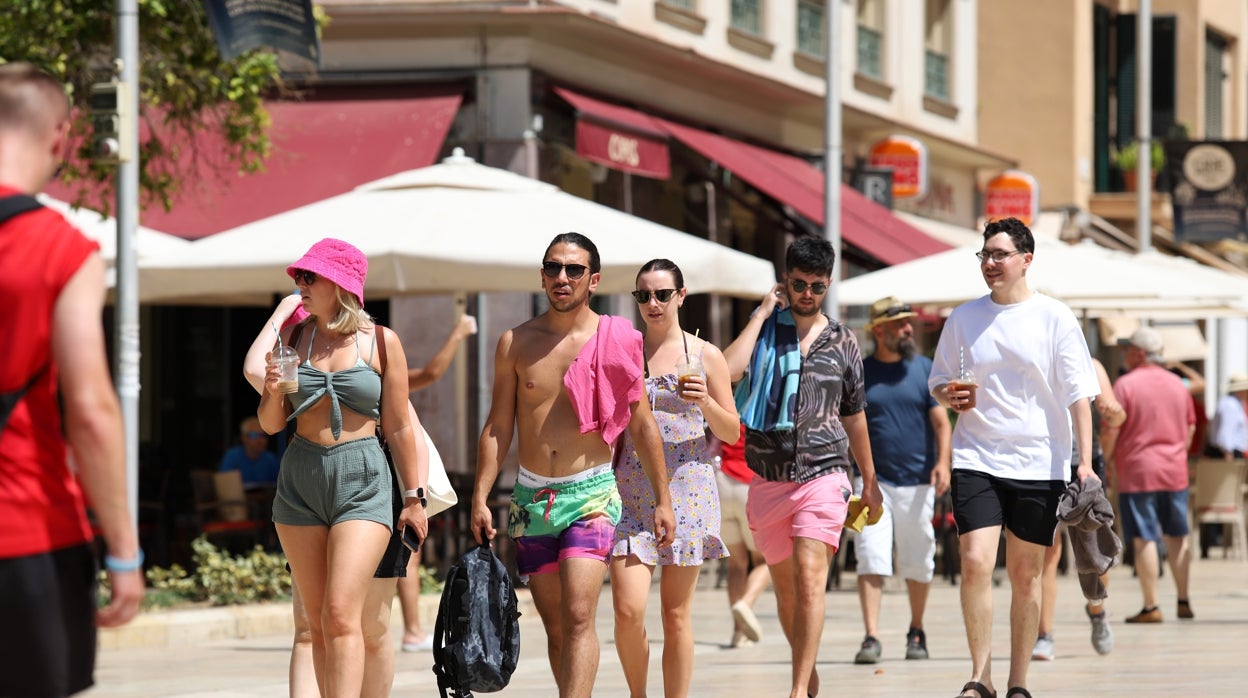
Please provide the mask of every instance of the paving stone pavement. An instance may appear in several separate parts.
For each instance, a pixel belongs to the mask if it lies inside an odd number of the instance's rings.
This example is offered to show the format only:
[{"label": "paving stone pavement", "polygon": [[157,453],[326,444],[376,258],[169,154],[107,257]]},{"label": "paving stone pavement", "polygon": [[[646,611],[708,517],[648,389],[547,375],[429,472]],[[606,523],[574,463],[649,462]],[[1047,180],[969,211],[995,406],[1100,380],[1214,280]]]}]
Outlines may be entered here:
[{"label": "paving stone pavement", "polygon": [[[1075,576],[1061,576],[1055,632],[1056,661],[1033,663],[1028,680],[1034,696],[1248,696],[1248,561],[1214,559],[1193,561],[1192,577],[1194,621],[1176,621],[1174,592],[1168,570],[1159,585],[1166,622],[1148,627],[1122,623],[1140,607],[1139,587],[1129,568],[1113,569],[1109,606],[1116,642],[1113,653],[1104,657],[1094,654]],[[954,696],[970,672],[957,588],[938,578],[931,591],[926,621],[930,661],[903,660],[908,607],[901,584],[889,583],[881,613],[883,661],[875,666],[857,666],[851,663],[863,634],[853,575],[846,574],[843,588],[827,594],[827,619],[817,666],[823,681],[822,696]],[[97,686],[84,697],[279,698],[287,695],[288,634],[268,634],[243,639],[207,641],[193,646],[102,650],[98,661]],[[697,640],[691,696],[786,696],[790,657],[775,615],[774,596],[768,591],[755,609],[765,630],[761,643],[749,648],[727,649],[732,624],[724,589],[714,589],[712,569],[708,566],[695,598],[693,614]],[[543,629],[534,611],[522,617],[522,659],[509,687],[497,695],[515,698],[546,697],[556,695],[546,659]],[[597,613],[601,652],[595,696],[628,696],[612,640],[610,590],[604,587]],[[393,696],[437,696],[430,653],[399,653]],[[994,590],[993,671],[1002,697],[1008,669],[1008,583]],[[661,634],[656,584],[647,613],[651,647],[649,690],[654,695],[662,695]]]}]

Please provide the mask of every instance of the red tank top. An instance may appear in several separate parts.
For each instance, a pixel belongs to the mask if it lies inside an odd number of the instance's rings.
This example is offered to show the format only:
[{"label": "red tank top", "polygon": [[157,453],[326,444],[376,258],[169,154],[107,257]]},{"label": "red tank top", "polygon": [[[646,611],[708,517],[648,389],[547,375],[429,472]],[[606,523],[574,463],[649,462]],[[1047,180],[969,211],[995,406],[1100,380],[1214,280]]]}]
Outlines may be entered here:
[{"label": "red tank top", "polygon": [[724,473],[735,480],[748,484],[752,479],[754,474],[747,465],[745,457],[745,426],[741,423],[738,441],[734,444],[723,444],[721,451],[721,468]]},{"label": "red tank top", "polygon": [[[93,537],[85,512],[82,492],[68,462],[57,395],[58,369],[51,357],[52,312],[60,292],[98,245],[81,234],[55,212],[45,208],[19,215],[0,225],[0,344],[0,392],[16,391],[42,370],[42,374],[14,409],[0,437],[0,559],[38,554],[88,541]],[[18,193],[9,187],[0,186],[0,197]]]}]

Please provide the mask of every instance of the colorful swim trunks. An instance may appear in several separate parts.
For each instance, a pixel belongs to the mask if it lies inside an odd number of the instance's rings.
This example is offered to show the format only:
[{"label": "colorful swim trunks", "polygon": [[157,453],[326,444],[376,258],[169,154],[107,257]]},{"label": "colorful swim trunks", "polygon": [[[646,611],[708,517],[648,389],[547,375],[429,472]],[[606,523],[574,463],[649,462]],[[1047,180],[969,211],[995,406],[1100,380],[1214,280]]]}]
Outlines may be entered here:
[{"label": "colorful swim trunks", "polygon": [[518,571],[522,579],[531,575],[557,572],[560,560],[577,557],[595,559],[607,562],[614,539],[615,528],[621,518],[621,502],[613,473],[610,469],[566,482],[551,482],[538,487],[524,484],[524,469],[514,489],[510,508],[508,532],[517,547],[516,557]]}]

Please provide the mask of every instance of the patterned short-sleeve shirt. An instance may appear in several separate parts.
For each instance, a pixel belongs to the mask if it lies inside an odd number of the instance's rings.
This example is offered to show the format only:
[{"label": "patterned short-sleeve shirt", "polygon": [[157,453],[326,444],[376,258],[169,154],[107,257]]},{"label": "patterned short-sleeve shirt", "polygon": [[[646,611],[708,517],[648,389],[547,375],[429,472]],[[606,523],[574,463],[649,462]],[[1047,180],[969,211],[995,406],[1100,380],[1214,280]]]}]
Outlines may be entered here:
[{"label": "patterned short-sleeve shirt", "polygon": [[849,328],[830,318],[828,325],[812,343],[802,362],[793,430],[765,431],[747,430],[745,454],[748,465],[754,473],[767,480],[805,483],[834,472],[848,472],[850,467],[849,440],[840,418],[862,412],[866,406],[861,353],[857,340]]}]

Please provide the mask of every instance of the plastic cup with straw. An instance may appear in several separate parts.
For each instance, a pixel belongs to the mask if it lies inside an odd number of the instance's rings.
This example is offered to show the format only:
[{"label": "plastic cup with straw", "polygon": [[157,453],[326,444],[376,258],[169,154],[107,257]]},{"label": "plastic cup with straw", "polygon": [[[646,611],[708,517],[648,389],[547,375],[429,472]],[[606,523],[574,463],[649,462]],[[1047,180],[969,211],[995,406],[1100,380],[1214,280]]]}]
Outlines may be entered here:
[{"label": "plastic cup with straw", "polygon": [[298,366],[300,360],[296,350],[282,342],[281,334],[275,323],[271,322],[277,336],[277,346],[270,355],[269,365],[278,369],[279,375],[275,391],[279,394],[287,394],[295,392],[298,388]]},{"label": "plastic cup with straw", "polygon": [[[683,361],[677,363],[676,370],[678,381],[679,391],[683,393],[686,389],[686,386],[690,379],[703,376],[703,367],[700,355],[693,355],[689,353],[687,345]],[[695,332],[695,340],[698,338],[700,329]]]}]

